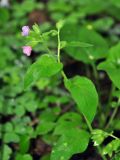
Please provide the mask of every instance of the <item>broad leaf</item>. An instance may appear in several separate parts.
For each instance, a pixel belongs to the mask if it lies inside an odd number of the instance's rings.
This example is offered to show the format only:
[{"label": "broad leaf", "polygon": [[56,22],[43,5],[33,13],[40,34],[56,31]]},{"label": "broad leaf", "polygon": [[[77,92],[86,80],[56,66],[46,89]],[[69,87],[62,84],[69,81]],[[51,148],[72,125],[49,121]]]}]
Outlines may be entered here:
[{"label": "broad leaf", "polygon": [[81,121],[82,123],[82,117],[80,116],[81,115],[75,112],[67,112],[61,116],[58,120],[59,123],[66,121],[69,122],[67,121],[72,121],[79,125],[80,123]]},{"label": "broad leaf", "polygon": [[69,80],[66,80],[65,83],[66,88],[68,89],[76,103],[77,103],[78,107],[81,112],[87,119],[90,123],[92,122],[96,113],[96,111],[98,103],[98,95],[95,88],[94,84],[88,79],[84,77],[77,76]]},{"label": "broad leaf", "polygon": [[98,67],[99,70],[103,70],[107,72],[108,75],[114,84],[114,85],[120,89],[120,43],[110,49],[110,52],[108,57],[107,60],[99,64]]},{"label": "broad leaf", "polygon": [[58,73],[62,68],[62,64],[57,62],[56,58],[53,56],[51,55],[45,54],[41,56],[36,62],[31,65],[26,74],[24,82],[24,87],[25,89],[32,85],[33,84],[38,80],[41,78],[45,78],[50,77]]},{"label": "broad leaf", "polygon": [[31,155],[29,154],[23,154],[25,155],[18,154],[15,158],[15,160],[32,160],[33,159]]},{"label": "broad leaf", "polygon": [[[93,30],[89,30],[86,28],[81,28],[80,26],[73,24],[68,24],[64,26],[61,31],[61,40],[63,41],[67,41],[68,44],[71,43],[72,40],[75,47],[75,45],[74,41],[79,42],[77,43],[75,48],[71,47],[74,45],[66,47],[65,49],[67,53],[68,54],[77,60],[78,60],[82,61],[86,63],[90,63],[91,61],[91,57],[96,60],[102,58],[106,56],[108,48],[107,42],[99,34]],[[90,44],[94,45],[92,46],[92,48]],[[84,42],[86,43],[83,43]]]},{"label": "broad leaf", "polygon": [[52,131],[55,126],[55,123],[54,122],[50,122],[44,121],[38,125],[36,129],[36,134],[39,135],[44,135],[51,131],[51,129]]},{"label": "broad leaf", "polygon": [[80,126],[78,125],[74,122],[66,121],[60,123],[57,123],[56,129],[55,127],[54,131],[54,135],[64,135],[64,134],[66,130],[70,130],[74,128],[76,129],[76,128]]},{"label": "broad leaf", "polygon": [[86,131],[80,130],[76,128],[77,129],[71,129],[66,131],[63,136],[60,137],[57,143],[54,147],[52,151],[51,157],[50,160],[69,160],[69,159],[72,155],[76,153],[80,153],[86,150],[86,149],[88,145],[89,139],[89,135]]},{"label": "broad leaf", "polygon": [[81,127],[81,129],[84,125],[82,121],[82,117],[80,116],[81,115],[74,112],[68,112],[64,114],[58,119],[57,124],[54,130],[54,135],[62,135],[63,133],[63,136],[67,129],[68,130],[75,128],[75,129],[79,127]]},{"label": "broad leaf", "polygon": [[74,47],[83,47],[81,48],[88,47],[93,47],[93,45],[91,44],[78,41],[72,41],[70,42],[69,42],[65,45],[69,46]]},{"label": "broad leaf", "polygon": [[115,6],[120,8],[120,1],[118,0],[110,0],[113,5],[115,5]]}]

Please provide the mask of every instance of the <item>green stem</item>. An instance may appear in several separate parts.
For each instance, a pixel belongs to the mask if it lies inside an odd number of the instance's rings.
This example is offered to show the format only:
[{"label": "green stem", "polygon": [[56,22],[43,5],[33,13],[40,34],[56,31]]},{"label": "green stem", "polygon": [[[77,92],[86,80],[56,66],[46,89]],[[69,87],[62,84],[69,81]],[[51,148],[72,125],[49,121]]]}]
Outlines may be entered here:
[{"label": "green stem", "polygon": [[112,115],[109,120],[105,128],[108,128],[111,124],[118,110],[118,107],[116,107],[113,112]]},{"label": "green stem", "polygon": [[68,79],[65,73],[63,72],[65,71],[61,71],[62,77],[63,75],[64,80],[67,80]]},{"label": "green stem", "polygon": [[60,36],[60,30],[58,28],[58,63],[60,63],[60,51],[61,47]]},{"label": "green stem", "polygon": [[113,135],[114,134],[107,133],[109,136],[115,139],[119,139],[119,138]]},{"label": "green stem", "polygon": [[96,66],[94,61],[93,60],[91,64],[92,64],[93,71],[96,81],[97,88],[99,97],[99,104],[98,105],[101,118],[101,119],[99,120],[103,122],[99,124],[104,124],[105,120],[105,116],[102,111],[102,106],[100,98],[100,90],[99,81],[98,76],[99,78],[98,73],[96,69]]},{"label": "green stem", "polygon": [[[60,56],[61,45],[60,36],[60,30],[58,28],[58,46],[57,53],[58,63],[61,63]],[[67,77],[65,73],[63,72],[65,71],[61,71],[61,73],[64,79],[67,79]]]},{"label": "green stem", "polygon": [[[83,115],[84,117],[88,127],[91,133],[92,133],[93,129],[91,125],[84,114]],[[101,150],[100,146],[97,146],[98,151],[101,156],[103,159],[103,160],[107,160],[105,156],[101,154]]]},{"label": "green stem", "polygon": [[91,125],[84,114],[83,115],[84,117],[88,127],[91,133],[93,130],[93,129]]},{"label": "green stem", "polygon": [[[61,43],[60,38],[60,31],[58,28],[58,47],[57,51],[58,59],[58,63],[61,63],[60,56]],[[88,127],[91,133],[92,133],[93,129],[91,125],[87,119],[85,115],[83,115],[87,124]],[[100,147],[97,147],[98,150],[100,154],[103,159],[104,160],[106,160],[106,157],[103,155],[101,153]],[[64,79],[67,79],[67,77],[64,72],[63,70],[61,73]]]},{"label": "green stem", "polygon": [[91,62],[94,74],[96,81],[98,89],[99,88],[98,75],[98,71],[97,73],[95,62],[93,60],[92,63]]},{"label": "green stem", "polygon": [[108,101],[108,105],[106,107],[106,112],[107,116],[106,117],[108,116],[110,106],[113,96],[113,92],[115,91],[116,87],[113,85],[112,85],[109,97]]},{"label": "green stem", "polygon": [[120,99],[118,99],[117,106],[115,107],[113,112],[105,128],[108,128],[111,124],[116,115],[117,112],[119,107],[118,108],[120,101]]}]

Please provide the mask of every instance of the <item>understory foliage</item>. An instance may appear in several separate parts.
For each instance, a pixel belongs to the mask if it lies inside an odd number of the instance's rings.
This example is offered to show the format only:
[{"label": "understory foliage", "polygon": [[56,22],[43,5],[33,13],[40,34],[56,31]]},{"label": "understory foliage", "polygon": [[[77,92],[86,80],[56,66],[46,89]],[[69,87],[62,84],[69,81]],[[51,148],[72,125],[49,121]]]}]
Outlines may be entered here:
[{"label": "understory foliage", "polygon": [[[1,87],[0,92],[0,112],[2,119],[0,126],[1,151],[0,156],[4,160],[34,160],[38,159],[43,160],[70,160],[75,154],[79,154],[83,160],[82,153],[86,153],[89,149],[93,148],[94,155],[87,155],[91,157],[99,157],[104,160],[110,159],[113,160],[120,160],[120,122],[119,118],[120,94],[120,45],[119,38],[120,30],[118,25],[120,9],[120,2],[111,0],[107,1],[95,0],[92,4],[90,0],[78,0],[74,1],[70,0],[51,0],[46,3],[26,0],[19,4],[16,0],[11,8],[0,8],[0,16],[2,23],[0,20],[0,27],[4,27],[0,31],[0,48],[1,52],[0,67],[1,71],[0,76]],[[36,23],[30,21],[27,16],[31,13],[39,10],[42,12],[41,14],[49,14],[42,22],[36,21]],[[74,63],[81,64],[75,67]],[[68,68],[69,62],[72,67]],[[48,13],[44,13],[45,8]],[[105,82],[110,84],[106,86]]]}]

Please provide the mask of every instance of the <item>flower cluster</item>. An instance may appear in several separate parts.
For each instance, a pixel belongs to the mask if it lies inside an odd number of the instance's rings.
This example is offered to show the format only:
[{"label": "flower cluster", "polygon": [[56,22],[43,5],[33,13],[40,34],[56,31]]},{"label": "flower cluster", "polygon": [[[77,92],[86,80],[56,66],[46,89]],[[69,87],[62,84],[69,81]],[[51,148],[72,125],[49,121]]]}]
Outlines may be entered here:
[{"label": "flower cluster", "polygon": [[[30,56],[32,51],[32,47],[30,46],[23,46],[22,49],[23,49],[23,53],[28,56]],[[22,29],[22,34],[21,32],[22,36],[28,36],[30,31],[30,30],[29,26],[23,26]]]}]

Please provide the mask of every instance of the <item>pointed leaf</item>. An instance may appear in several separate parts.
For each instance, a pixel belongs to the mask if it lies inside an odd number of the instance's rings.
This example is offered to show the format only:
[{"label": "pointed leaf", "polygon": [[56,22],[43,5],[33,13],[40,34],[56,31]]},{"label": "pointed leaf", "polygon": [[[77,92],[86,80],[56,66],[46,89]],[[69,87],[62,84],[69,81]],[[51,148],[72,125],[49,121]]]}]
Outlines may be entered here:
[{"label": "pointed leaf", "polygon": [[29,87],[33,84],[38,80],[41,78],[45,78],[50,77],[56,74],[62,69],[63,65],[60,63],[58,63],[55,57],[51,55],[45,54],[46,55],[42,55],[36,62],[31,65],[27,72],[25,76],[24,83],[24,87],[25,89]]},{"label": "pointed leaf", "polygon": [[80,130],[76,128],[75,130],[75,128],[73,129],[67,130],[64,134],[64,135],[60,137],[57,143],[54,147],[52,151],[51,157],[50,160],[69,160],[72,155],[76,153],[81,153],[85,151],[88,145],[89,139],[89,135],[86,131]]},{"label": "pointed leaf", "polygon": [[114,84],[114,85],[120,89],[120,43],[116,45],[110,49],[110,53],[106,61],[103,62],[98,65],[98,69],[101,70],[102,70],[106,71],[108,75]]},{"label": "pointed leaf", "polygon": [[[77,60],[83,61],[85,63],[91,63],[91,56],[92,58],[92,59],[96,60],[101,58],[106,57],[106,56],[108,52],[108,45],[106,41],[100,34],[93,30],[90,30],[84,27],[84,28],[77,25],[70,23],[72,24],[67,24],[62,28],[61,33],[61,39],[62,41],[66,41],[69,45],[69,43],[72,45],[67,46],[65,49],[66,52],[72,57]],[[72,43],[70,42],[73,41]],[[90,46],[93,45],[92,47]]]},{"label": "pointed leaf", "polygon": [[87,119],[90,123],[92,122],[96,113],[96,111],[98,103],[98,95],[94,85],[90,80],[84,77],[77,76],[69,80],[66,80],[65,83],[66,88],[68,89],[76,103],[77,103],[78,107],[81,112]]}]

